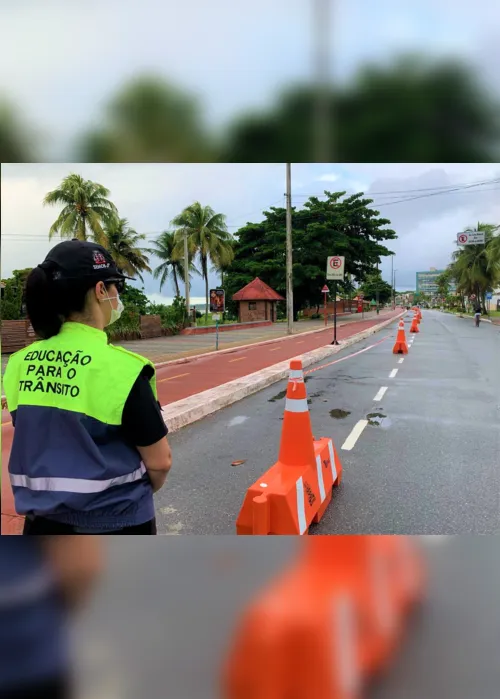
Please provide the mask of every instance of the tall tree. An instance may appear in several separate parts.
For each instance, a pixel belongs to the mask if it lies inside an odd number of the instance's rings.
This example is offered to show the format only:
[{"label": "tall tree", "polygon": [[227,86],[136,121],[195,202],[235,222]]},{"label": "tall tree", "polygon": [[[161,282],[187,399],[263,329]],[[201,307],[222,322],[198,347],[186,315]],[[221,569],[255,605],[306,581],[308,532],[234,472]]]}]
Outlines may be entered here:
[{"label": "tall tree", "polygon": [[215,156],[211,139],[203,123],[197,99],[156,76],[145,74],[137,77],[126,83],[107,105],[98,128],[90,131],[82,137],[79,146],[79,158],[86,162],[200,162],[211,161]]},{"label": "tall tree", "polygon": [[[184,280],[184,259],[178,256],[179,251],[176,246],[176,242],[175,232],[164,230],[154,242],[153,247],[149,248],[148,252],[161,260],[161,263],[154,270],[153,275],[155,279],[160,279],[160,292],[171,275],[177,297],[181,296],[179,286],[179,279]],[[190,272],[198,273],[194,265],[190,261]]]},{"label": "tall tree", "polygon": [[498,230],[498,226],[479,222],[476,227],[467,227],[464,232],[484,231],[485,235],[485,245],[467,245],[453,253],[452,272],[456,279],[459,293],[469,297],[474,294],[481,303],[482,307],[486,310],[486,293],[494,288],[500,279],[500,260],[490,251],[496,248],[496,238],[494,234]]},{"label": "tall tree", "polygon": [[134,229],[130,227],[127,218],[114,218],[104,225],[104,234],[107,248],[110,252],[119,270],[129,276],[137,276],[143,281],[142,272],[150,272],[152,271],[149,265],[149,259],[145,253],[149,252],[140,246],[140,242],[146,239],[146,234],[138,234]]},{"label": "tall tree", "polygon": [[183,239],[186,232],[188,239],[188,247],[190,256],[198,254],[201,274],[205,282],[206,302],[206,311],[205,318],[208,319],[209,296],[208,261],[225,264],[229,260],[232,253],[231,237],[227,230],[225,215],[216,212],[209,206],[203,206],[197,201],[185,208],[178,216],[173,219],[172,223],[176,228],[176,253],[178,257],[183,256]]},{"label": "tall tree", "polygon": [[100,244],[106,246],[106,237],[103,227],[112,223],[117,216],[116,206],[107,198],[111,192],[102,185],[89,180],[83,179],[80,175],[73,173],[63,179],[59,187],[47,193],[43,201],[44,205],[64,205],[58,217],[49,230],[49,239],[58,234],[64,238],[77,238],[81,240],[86,240],[90,237]]},{"label": "tall tree", "polygon": [[[292,215],[294,314],[306,306],[314,307],[322,303],[322,288],[325,283],[327,257],[335,253],[346,257],[346,282],[338,284],[338,291],[348,291],[348,275],[360,282],[372,273],[382,257],[392,253],[381,243],[396,238],[396,232],[386,227],[391,221],[379,217],[379,212],[370,207],[372,201],[361,194],[345,197],[345,192],[325,192],[325,199],[311,197],[299,211],[293,208]],[[225,281],[226,290],[229,297],[257,276],[282,295],[286,295],[286,260],[285,251],[286,229],[286,213],[284,208],[273,207],[264,213],[264,220],[259,223],[250,223],[236,232],[235,257]]]},{"label": "tall tree", "polygon": [[[481,82],[480,76],[470,68],[454,61],[437,62],[416,56],[404,56],[389,66],[365,65],[344,87],[333,87],[323,97],[331,114],[329,136],[330,150],[325,151],[323,161],[354,162],[404,162],[494,162],[500,136],[497,104],[491,93]],[[317,88],[308,86],[295,86],[280,95],[276,103],[268,111],[244,115],[234,120],[230,128],[223,160],[234,162],[308,162],[317,157],[314,149]]]}]

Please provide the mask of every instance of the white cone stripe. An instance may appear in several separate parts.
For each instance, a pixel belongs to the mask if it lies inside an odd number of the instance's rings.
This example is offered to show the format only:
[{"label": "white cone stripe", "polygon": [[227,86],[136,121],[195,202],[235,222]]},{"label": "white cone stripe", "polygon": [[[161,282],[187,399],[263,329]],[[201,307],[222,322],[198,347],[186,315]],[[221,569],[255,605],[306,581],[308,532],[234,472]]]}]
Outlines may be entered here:
[{"label": "white cone stripe", "polygon": [[358,661],[358,641],[355,620],[355,610],[352,598],[347,595],[338,594],[334,599],[334,641],[333,645],[334,659],[332,666],[338,675],[341,693],[347,697],[358,696],[361,686],[361,679]]},{"label": "white cone stripe", "polygon": [[316,461],[318,481],[320,493],[321,502],[323,502],[326,496],[323,475],[322,470],[322,466],[321,455],[316,455]]},{"label": "white cone stripe", "polygon": [[307,399],[294,399],[286,398],[285,411],[296,413],[301,413],[308,412],[308,406]]},{"label": "white cone stripe", "polygon": [[333,445],[331,440],[329,440],[328,444],[330,459],[333,477],[333,478],[334,483],[338,476],[336,466],[333,449]]},{"label": "white cone stripe", "polygon": [[291,379],[296,379],[303,378],[303,370],[290,370],[289,377]]},{"label": "white cone stripe", "polygon": [[299,528],[299,534],[303,535],[307,528],[306,524],[305,509],[304,486],[302,476],[296,482],[297,508],[297,512]]}]

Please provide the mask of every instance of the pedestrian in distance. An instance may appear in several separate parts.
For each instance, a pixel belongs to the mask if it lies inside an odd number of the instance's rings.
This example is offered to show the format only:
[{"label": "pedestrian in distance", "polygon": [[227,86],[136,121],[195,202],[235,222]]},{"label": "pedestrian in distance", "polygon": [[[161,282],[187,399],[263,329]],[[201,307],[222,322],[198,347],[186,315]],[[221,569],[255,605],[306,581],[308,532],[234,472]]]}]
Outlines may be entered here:
[{"label": "pedestrian in distance", "polygon": [[482,311],[481,306],[479,302],[476,302],[474,310],[475,326],[479,327],[481,316]]},{"label": "pedestrian in distance", "polygon": [[27,279],[25,294],[26,311],[36,334],[41,339],[11,356],[4,377],[5,396],[15,430],[9,465],[9,472],[17,512],[25,517],[24,534],[157,534],[153,494],[164,485],[172,459],[165,425],[156,393],[155,367],[148,359],[109,343],[105,328],[118,320],[124,308],[119,296],[127,278],[119,271],[107,249],[88,241],[71,240],[55,245],[42,264],[33,269]]},{"label": "pedestrian in distance", "polygon": [[85,609],[91,592],[101,576],[103,563],[100,540],[92,536],[52,536],[29,538],[3,536],[0,540],[0,699],[71,699],[73,695],[73,666],[68,625],[74,614]]}]

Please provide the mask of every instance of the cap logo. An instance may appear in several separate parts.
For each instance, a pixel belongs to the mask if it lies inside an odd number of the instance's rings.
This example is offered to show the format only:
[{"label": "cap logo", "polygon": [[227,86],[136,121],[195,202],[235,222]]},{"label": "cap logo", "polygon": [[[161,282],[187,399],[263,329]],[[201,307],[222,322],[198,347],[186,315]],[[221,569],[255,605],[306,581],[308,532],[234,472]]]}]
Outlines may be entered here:
[{"label": "cap logo", "polygon": [[93,257],[94,263],[93,267],[95,270],[100,269],[107,268],[110,266],[103,254],[97,250],[93,250]]}]

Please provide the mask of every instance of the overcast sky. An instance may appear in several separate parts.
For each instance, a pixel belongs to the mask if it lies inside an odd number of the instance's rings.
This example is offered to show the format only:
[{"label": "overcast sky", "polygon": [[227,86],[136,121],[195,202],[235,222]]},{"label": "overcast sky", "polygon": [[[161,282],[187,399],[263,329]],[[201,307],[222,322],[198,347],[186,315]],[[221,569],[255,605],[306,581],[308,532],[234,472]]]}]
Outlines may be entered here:
[{"label": "overcast sky", "polygon": [[[59,142],[99,119],[104,103],[128,79],[142,72],[155,72],[200,96],[211,124],[223,124],[236,112],[272,102],[277,90],[291,83],[310,80],[314,72],[313,49],[318,42],[313,9],[322,6],[315,0],[252,0],[251,4],[229,0],[162,0],[88,0],[83,4],[65,0],[0,0],[0,61],[9,67],[0,76],[0,93],[12,98],[31,121],[43,128],[46,142],[60,149]],[[428,55],[458,55],[477,66],[484,77],[498,88],[500,47],[497,35],[500,5],[496,0],[453,0],[423,0],[402,3],[398,0],[324,0],[323,6],[330,6],[329,18],[324,17],[320,25],[329,28],[330,75],[341,79],[351,75],[364,61],[387,60],[399,52],[414,51]]]},{"label": "overcast sky", "polygon": [[[135,229],[151,238],[168,227],[170,221],[182,208],[196,200],[226,215],[229,230],[233,233],[248,221],[259,222],[263,210],[273,205],[284,205],[285,166],[280,164],[2,164],[1,221],[1,266],[3,278],[10,276],[13,270],[33,266],[42,261],[53,244],[48,239],[48,230],[60,209],[41,205],[44,195],[59,184],[63,177],[73,171],[104,185],[111,191],[110,198]],[[500,223],[500,184],[490,183],[495,178],[500,179],[500,164],[292,164],[292,196],[294,205],[301,207],[309,194],[321,194],[324,189],[373,192],[374,205],[391,223],[399,238],[388,246],[395,251],[396,285],[399,290],[414,288],[416,271],[447,266],[455,246],[456,233],[479,221]],[[148,295],[159,295],[158,281],[145,274],[145,290]],[[203,280],[195,278],[191,295],[200,303],[204,293]],[[444,194],[439,188],[470,185],[478,182],[488,183]],[[391,263],[389,258],[382,265],[383,277],[390,282]],[[172,297],[173,289],[169,284],[162,292],[165,297]],[[409,201],[399,201],[412,197],[420,197]]]}]

